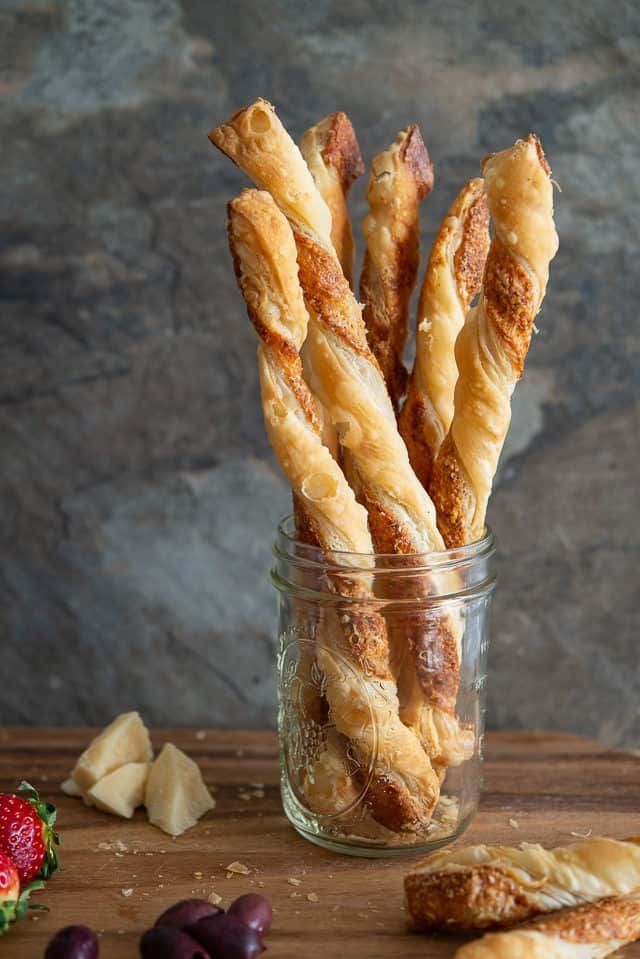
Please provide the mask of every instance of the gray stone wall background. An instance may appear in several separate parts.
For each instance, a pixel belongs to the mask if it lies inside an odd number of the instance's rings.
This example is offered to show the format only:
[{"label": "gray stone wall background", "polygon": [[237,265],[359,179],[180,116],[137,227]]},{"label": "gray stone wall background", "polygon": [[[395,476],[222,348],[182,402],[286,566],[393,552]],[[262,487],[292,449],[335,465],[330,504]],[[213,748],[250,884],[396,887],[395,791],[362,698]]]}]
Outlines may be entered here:
[{"label": "gray stone wall background", "polygon": [[[409,122],[419,121],[436,167],[437,187],[424,212],[424,248],[460,183],[478,171],[479,158],[533,129],[541,135],[558,181],[557,219],[561,242],[526,376],[516,395],[513,428],[490,512],[500,547],[491,662],[489,720],[492,725],[561,728],[632,744],[640,738],[638,628],[638,303],[640,299],[640,7],[632,0],[541,0],[537,4],[342,0],[0,0],[0,284],[0,615],[2,723],[100,723],[134,704],[153,722],[262,725],[274,721],[274,600],[266,576],[275,521],[287,510],[288,495],[265,441],[258,404],[253,337],[235,287],[225,240],[225,203],[245,182],[208,144],[205,131],[259,94],[273,100],[295,136],[334,108],[350,113],[368,159]],[[363,218],[363,183],[353,194],[354,221]]]}]

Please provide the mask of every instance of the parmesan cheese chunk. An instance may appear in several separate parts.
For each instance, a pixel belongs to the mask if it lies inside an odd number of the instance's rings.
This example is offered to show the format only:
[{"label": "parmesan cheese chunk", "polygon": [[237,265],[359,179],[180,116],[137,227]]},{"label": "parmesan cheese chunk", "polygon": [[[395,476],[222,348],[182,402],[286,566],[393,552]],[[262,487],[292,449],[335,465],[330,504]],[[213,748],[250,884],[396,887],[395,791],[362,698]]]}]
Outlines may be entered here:
[{"label": "parmesan cheese chunk", "polygon": [[215,806],[215,802],[203,781],[200,769],[196,763],[173,744],[167,742],[151,767],[147,781],[145,801],[150,822],[172,836],[178,836],[193,826],[202,815]]},{"label": "parmesan cheese chunk", "polygon": [[123,765],[98,781],[88,792],[87,796],[98,809],[125,818],[130,819],[137,808],[143,804],[145,796],[145,790],[149,772],[150,764],[145,762],[141,763],[131,762]]},{"label": "parmesan cheese chunk", "polygon": [[120,715],[95,738],[79,758],[72,772],[71,777],[82,792],[88,792],[94,784],[118,768],[129,763],[149,763],[153,756],[149,733],[138,712],[128,712]]}]

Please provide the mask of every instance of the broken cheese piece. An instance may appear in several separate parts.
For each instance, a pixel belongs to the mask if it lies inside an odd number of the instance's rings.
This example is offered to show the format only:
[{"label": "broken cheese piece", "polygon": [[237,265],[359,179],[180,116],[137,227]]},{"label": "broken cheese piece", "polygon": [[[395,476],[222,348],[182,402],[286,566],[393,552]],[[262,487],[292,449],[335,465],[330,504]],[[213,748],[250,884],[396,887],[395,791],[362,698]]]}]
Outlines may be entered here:
[{"label": "broken cheese piece", "polygon": [[83,793],[89,791],[93,785],[118,768],[129,763],[149,763],[153,757],[149,733],[138,712],[122,713],[94,739],[79,758],[70,776]]},{"label": "broken cheese piece", "polygon": [[149,772],[150,763],[143,763],[132,762],[125,764],[99,780],[87,793],[87,798],[100,810],[125,818],[130,819],[137,808],[143,804],[145,795],[145,789]]},{"label": "broken cheese piece", "polygon": [[81,799],[85,805],[90,807],[94,805],[94,804],[87,792],[82,790],[71,776],[61,784],[61,791],[68,796]]},{"label": "broken cheese piece", "polygon": [[167,742],[151,767],[147,781],[145,802],[150,822],[172,836],[178,836],[193,826],[204,813],[215,807],[215,802],[203,781],[200,769],[196,763],[173,744]]},{"label": "broken cheese piece", "polygon": [[70,777],[63,781],[60,788],[65,795],[76,798],[83,798],[83,792],[72,777]]}]

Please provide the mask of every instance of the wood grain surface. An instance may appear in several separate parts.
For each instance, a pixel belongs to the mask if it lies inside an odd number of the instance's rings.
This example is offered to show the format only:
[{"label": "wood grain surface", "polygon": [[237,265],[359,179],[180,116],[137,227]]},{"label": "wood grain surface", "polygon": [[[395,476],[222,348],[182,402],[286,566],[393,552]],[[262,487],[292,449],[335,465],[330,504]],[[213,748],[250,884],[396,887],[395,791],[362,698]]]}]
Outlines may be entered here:
[{"label": "wood grain surface", "polygon": [[[59,806],[62,869],[39,897],[48,903],[51,912],[38,914],[19,925],[0,944],[2,959],[40,959],[50,935],[64,925],[83,921],[101,933],[101,959],[136,959],[138,937],[168,905],[183,897],[220,894],[223,907],[243,891],[261,891],[273,901],[275,915],[268,954],[277,957],[331,957],[368,959],[406,957],[437,959],[452,956],[458,940],[407,934],[401,880],[413,860],[363,860],[329,854],[298,837],[283,816],[279,798],[276,736],[268,731],[156,730],[153,737],[156,747],[170,739],[198,760],[208,783],[215,789],[217,808],[183,837],[173,840],[148,824],[142,811],[130,822],[105,815],[61,794],[59,784],[94,731],[86,729],[0,729],[0,790],[12,789],[21,778],[27,778]],[[620,838],[639,830],[640,757],[609,749],[596,742],[560,734],[528,733],[494,733],[487,736],[484,791],[481,809],[462,841],[501,843],[539,841],[549,846],[573,841],[572,833],[605,834]],[[227,878],[226,866],[236,860],[246,865],[252,872]],[[620,954],[640,959],[640,943]]]}]

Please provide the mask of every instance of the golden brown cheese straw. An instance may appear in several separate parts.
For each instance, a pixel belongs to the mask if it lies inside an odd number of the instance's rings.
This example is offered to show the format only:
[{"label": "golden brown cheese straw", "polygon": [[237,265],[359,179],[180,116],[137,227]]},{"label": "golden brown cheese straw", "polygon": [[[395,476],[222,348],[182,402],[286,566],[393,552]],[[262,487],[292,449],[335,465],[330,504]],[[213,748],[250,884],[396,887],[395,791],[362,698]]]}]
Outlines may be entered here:
[{"label": "golden brown cheese straw", "polygon": [[524,843],[518,847],[479,845],[435,852],[405,877],[405,892],[408,911],[414,928],[429,932],[441,930],[466,932],[511,926],[547,912],[613,896],[622,896],[640,892],[640,844],[634,840],[623,841],[602,837],[595,837],[548,851],[538,844]]},{"label": "golden brown cheese straw", "polygon": [[[443,547],[431,520],[431,503],[412,470],[379,369],[367,343],[359,310],[335,259],[303,234],[296,236],[301,280],[312,319],[306,345],[313,373],[312,386],[336,424],[340,424],[342,444],[352,486],[367,509],[374,546],[378,553],[422,553]],[[416,615],[402,637],[410,646],[412,662],[405,662],[402,677],[401,719],[417,731],[433,762],[441,766],[459,765],[473,752],[473,732],[461,728],[454,715],[460,668],[460,623],[455,614],[435,611],[427,622],[425,616]],[[423,581],[419,591],[427,589]]]},{"label": "golden brown cheese straw", "polygon": [[[314,398],[303,377],[299,352],[306,333],[308,319],[298,279],[295,242],[289,224],[268,193],[246,190],[229,205],[229,238],[238,279],[252,322],[260,339],[258,357],[265,426],[278,460],[312,528],[315,539],[324,549],[371,555],[373,549],[365,511],[357,502],[337,463],[321,440]],[[343,613],[341,637],[335,651],[348,658],[355,668],[347,673],[332,649],[317,650],[318,663],[327,676],[326,695],[337,730],[352,741],[364,764],[371,755],[376,757],[373,779],[367,795],[375,819],[395,831],[416,829],[428,822],[439,793],[439,783],[416,736],[400,722],[395,684],[389,671],[387,638],[383,618],[365,606],[370,595],[354,573],[354,579],[328,583],[340,594],[363,600]],[[369,703],[375,718],[371,723]]]},{"label": "golden brown cheese straw", "polygon": [[300,141],[300,149],[320,193],[329,208],[332,220],[331,239],[345,276],[351,285],[352,280],[354,256],[354,246],[353,233],[346,202],[348,194],[354,181],[363,174],[365,169],[355,132],[349,119],[342,111],[331,114],[305,132]]},{"label": "golden brown cheese straw", "polygon": [[469,314],[456,343],[455,353],[459,374],[455,392],[453,421],[436,460],[429,488],[438,511],[438,525],[449,548],[477,541],[484,533],[487,504],[500,454],[511,418],[510,397],[524,367],[534,323],[546,290],[550,262],[557,250],[558,240],[554,225],[551,173],[538,139],[531,134],[527,140],[519,140],[510,148],[487,158],[482,166],[494,234],[489,253],[479,303]]},{"label": "golden brown cheese straw", "polygon": [[367,194],[370,211],[363,223],[366,248],[360,284],[360,297],[364,304],[364,317],[369,344],[382,370],[393,403],[396,410],[406,388],[407,374],[403,359],[407,333],[409,303],[416,279],[419,261],[419,204],[432,190],[434,179],[432,166],[418,126],[413,125],[401,131],[392,145],[376,156],[372,162]]},{"label": "golden brown cheese straw", "polygon": [[[300,282],[310,314],[309,331],[305,345],[313,377],[311,387],[341,432],[341,446],[349,453],[369,515],[369,523],[376,551],[394,553],[424,553],[444,547],[437,526],[433,503],[412,470],[380,369],[369,347],[360,308],[344,276],[330,240],[330,218],[300,152],[283,127],[272,106],[261,99],[209,133],[210,139],[258,184],[265,184],[292,226],[296,242]],[[446,712],[434,705],[427,718],[420,716],[420,728],[434,737],[427,742],[435,761],[446,763],[449,756],[462,755],[454,735],[457,728],[450,701]],[[433,648],[426,659],[443,664],[459,663],[459,627],[448,618],[444,629],[434,622],[425,641]],[[424,670],[423,677],[428,686],[441,683],[443,678],[436,670]],[[416,658],[421,658],[423,650],[416,648]]]},{"label": "golden brown cheese straw", "polygon": [[489,243],[489,216],[482,178],[476,178],[465,184],[445,216],[432,247],[420,295],[417,317],[416,354],[407,394],[399,420],[401,433],[407,446],[413,468],[425,487],[429,485],[433,463],[450,426],[454,409],[454,392],[458,374],[454,351],[456,339],[462,327],[471,302],[480,290]]},{"label": "golden brown cheese straw", "polygon": [[570,908],[535,920],[528,924],[508,932],[491,933],[458,949],[455,954],[455,959],[602,959],[620,949],[625,945],[640,938],[640,895],[618,898],[611,898]]}]

